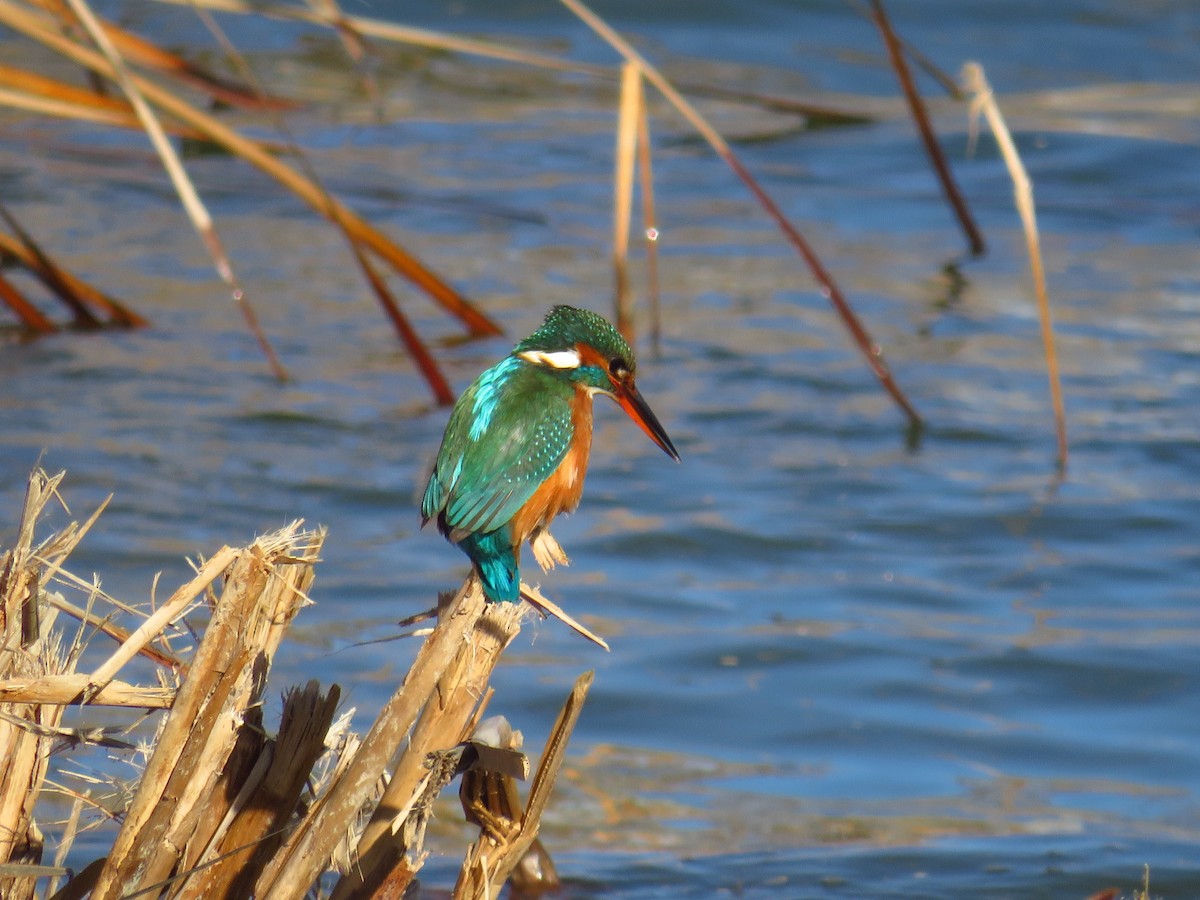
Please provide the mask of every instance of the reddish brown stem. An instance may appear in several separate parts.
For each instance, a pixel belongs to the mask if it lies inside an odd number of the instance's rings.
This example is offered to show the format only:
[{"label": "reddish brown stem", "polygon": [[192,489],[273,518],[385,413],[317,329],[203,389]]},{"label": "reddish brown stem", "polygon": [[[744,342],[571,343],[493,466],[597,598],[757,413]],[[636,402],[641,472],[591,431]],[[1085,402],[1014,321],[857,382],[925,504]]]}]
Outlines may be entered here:
[{"label": "reddish brown stem", "polygon": [[79,324],[88,327],[98,327],[103,324],[88,306],[94,307],[108,314],[111,323],[128,327],[141,327],[147,324],[145,320],[58,267],[1,202],[0,215],[16,237],[0,234],[0,251],[10,253],[20,261],[70,308]]},{"label": "reddish brown stem", "polygon": [[456,396],[434,358],[402,311],[389,290],[358,245],[350,237],[350,246],[365,276],[372,287],[380,303],[431,389],[439,405],[448,406],[455,402]]},{"label": "reddish brown stem", "polygon": [[[956,100],[963,100],[965,96],[953,77],[943,70],[927,56],[909,42],[900,39],[901,46],[908,57],[931,78],[935,80],[948,96]],[[845,0],[843,1],[865,19],[873,20],[873,14],[870,8],[857,0]]]},{"label": "reddish brown stem", "polygon": [[206,228],[197,224],[197,228],[222,279],[230,289],[232,298],[240,311],[246,324],[259,346],[276,378],[282,382],[289,381],[288,372],[282,364],[265,333],[239,279],[234,272],[219,236],[210,222]]},{"label": "reddish brown stem", "polygon": [[850,306],[839,288],[807,242],[743,165],[730,150],[719,151],[727,163],[748,187],[807,263],[823,294],[833,306],[881,384],[908,417],[911,429],[921,428],[921,418],[894,380],[884,359],[880,345],[874,342]]},{"label": "reddish brown stem", "polygon": [[904,50],[886,14],[881,0],[871,0],[873,19],[880,32],[888,51],[889,57],[905,96],[927,153],[946,197],[952,207],[967,238],[973,255],[982,255],[986,249],[984,240],[954,179],[933,129],[924,103],[917,89],[906,61]]},{"label": "reddish brown stem", "polygon": [[8,306],[26,328],[38,333],[45,334],[52,333],[57,330],[57,326],[22,295],[18,289],[0,274],[0,302]]}]

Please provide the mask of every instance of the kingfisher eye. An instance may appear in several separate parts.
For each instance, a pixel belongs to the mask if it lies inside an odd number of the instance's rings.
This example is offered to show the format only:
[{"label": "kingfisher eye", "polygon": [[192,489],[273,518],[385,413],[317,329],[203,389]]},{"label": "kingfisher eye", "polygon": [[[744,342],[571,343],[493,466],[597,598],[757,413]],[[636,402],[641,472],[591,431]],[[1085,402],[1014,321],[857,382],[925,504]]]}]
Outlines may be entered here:
[{"label": "kingfisher eye", "polygon": [[609,368],[612,376],[619,379],[628,376],[629,372],[629,367],[625,360],[620,357],[617,357],[611,360]]}]

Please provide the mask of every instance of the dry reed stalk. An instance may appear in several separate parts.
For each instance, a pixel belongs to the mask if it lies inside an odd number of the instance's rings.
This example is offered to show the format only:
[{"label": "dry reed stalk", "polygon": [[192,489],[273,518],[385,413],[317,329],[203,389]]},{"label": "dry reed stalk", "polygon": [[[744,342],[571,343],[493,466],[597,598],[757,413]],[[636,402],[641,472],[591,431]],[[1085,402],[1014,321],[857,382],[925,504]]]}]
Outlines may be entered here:
[{"label": "dry reed stalk", "polygon": [[363,67],[370,51],[363,35],[354,28],[336,0],[307,0],[309,6],[335,30],[343,47],[362,79],[364,92],[372,106],[378,107],[380,102],[379,84],[372,74]]},{"label": "dry reed stalk", "polygon": [[87,699],[88,705],[165,709],[171,707],[176,693],[174,689],[162,687],[146,687],[111,680],[100,690],[90,696],[90,677],[84,673],[64,673],[21,678],[7,677],[0,679],[0,704],[9,703],[60,705],[77,705]]},{"label": "dry reed stalk", "polygon": [[241,552],[231,547],[224,547],[201,566],[194,578],[180,588],[133,632],[129,636],[106,661],[94,669],[90,676],[91,683],[90,692],[94,695],[104,688],[128,662],[153,640],[171,623],[182,615],[217,577],[239,558]]},{"label": "dry reed stalk", "polygon": [[7,89],[0,92],[0,103],[44,114],[132,127],[138,127],[137,119],[128,103],[121,99],[99,95],[90,90],[19,68],[0,64],[0,84]]},{"label": "dry reed stalk", "polygon": [[[58,867],[65,867],[69,852],[79,831],[79,824],[84,805],[83,799],[77,797],[72,805],[71,813],[59,839],[54,861],[54,865]],[[59,877],[54,875],[48,883],[45,893],[49,896],[57,892]]]},{"label": "dry reed stalk", "polygon": [[523,611],[519,605],[489,604],[476,627],[465,639],[466,648],[453,657],[437,681],[355,851],[356,862],[335,887],[331,900],[340,900],[374,890],[387,879],[392,890],[404,885],[418,869],[405,856],[420,859],[424,820],[429,811],[413,803],[413,798],[423,794],[435,796],[441,785],[424,790],[423,783],[430,775],[428,756],[467,741],[473,729],[472,720],[478,717],[491,674],[505,649],[518,632]]},{"label": "dry reed stalk", "polygon": [[522,598],[532,605],[543,617],[554,617],[581,636],[608,652],[610,648],[604,639],[593,632],[580,623],[564,610],[548,598],[543,595],[538,588],[522,582],[520,586]]},{"label": "dry reed stalk", "polygon": [[58,330],[57,326],[48,318],[33,304],[7,279],[0,275],[0,301],[7,305],[27,329],[40,334],[52,333]]},{"label": "dry reed stalk", "polygon": [[[216,101],[236,106],[251,108],[267,107],[286,108],[296,105],[278,98],[258,96],[239,85],[205,71],[197,65],[164,48],[101,17],[95,16],[105,35],[122,58],[134,64],[156,69],[208,94]],[[87,30],[85,26],[69,7],[69,0],[32,0],[33,4],[53,15],[65,30]]]},{"label": "dry reed stalk", "polygon": [[[114,108],[109,98],[96,98],[85,104],[25,91],[0,88],[0,105],[41,115],[127,128],[140,128],[139,123],[131,113],[118,107]],[[198,137],[192,133],[189,137]]]},{"label": "dry reed stalk", "polygon": [[255,878],[283,842],[284,828],[295,810],[314,764],[326,747],[326,741],[340,695],[335,684],[327,694],[321,694],[319,685],[314,679],[301,690],[292,690],[285,697],[278,735],[266,744],[254,767],[262,770],[260,778],[248,780],[197,864],[205,867],[193,873],[174,899],[251,896]]},{"label": "dry reed stalk", "polygon": [[30,269],[49,286],[73,315],[75,326],[83,328],[99,328],[101,323],[88,307],[87,303],[75,292],[64,288],[55,276],[54,267],[49,258],[16,219],[3,203],[0,203],[0,216],[14,233],[22,246],[35,261],[35,266]]},{"label": "dry reed stalk", "polygon": [[[15,236],[0,232],[0,255],[10,256],[45,284],[74,314],[77,324],[88,327],[98,327],[103,324],[125,327],[141,327],[148,324],[146,320],[126,308],[121,304],[58,266],[41,248],[1,202],[0,214]],[[106,323],[97,317],[96,311],[108,316]]]},{"label": "dry reed stalk", "polygon": [[985,116],[998,145],[1014,185],[1015,204],[1021,217],[1037,301],[1057,436],[1057,463],[1060,470],[1065,470],[1068,459],[1068,448],[1065,411],[1051,315],[1046,285],[1031,182],[1000,111],[981,65],[970,61],[963,68],[962,79],[966,90],[972,95],[971,106],[973,121],[981,112]]},{"label": "dry reed stalk", "polygon": [[190,7],[201,7],[215,11],[267,16],[273,18],[333,27],[347,27],[360,36],[460,53],[565,72],[598,75],[608,77],[612,75],[611,68],[579,63],[494,42],[469,38],[362,16],[344,15],[334,17],[320,8],[306,8],[298,5],[252,0],[159,0],[165,3]]},{"label": "dry reed stalk", "polygon": [[[947,73],[913,45],[897,36],[898,43],[905,54],[932,78],[936,81],[949,97],[956,100],[965,100],[965,95],[953,77]],[[865,3],[854,0],[844,0],[844,2],[864,18],[875,23],[874,10]]]},{"label": "dry reed stalk", "polygon": [[[338,29],[345,27],[362,37],[478,57],[609,80],[619,77],[612,67],[584,63],[529,51],[492,41],[481,40],[355,15],[343,15],[333,18],[317,9],[306,9],[297,5],[268,2],[261,0],[158,0],[167,4],[249,15],[262,15],[278,19],[304,22]],[[775,96],[725,86],[690,82],[678,82],[690,94],[727,99],[784,112],[805,115],[813,119],[840,124],[854,124],[871,121],[871,116],[822,103]]]},{"label": "dry reed stalk", "polygon": [[[343,221],[331,212],[333,201],[315,169],[294,138],[283,117],[278,111],[270,111],[276,130],[286,138],[289,151],[298,162],[313,185],[323,193],[326,206],[325,215],[341,232],[370,287],[426,381],[438,405],[449,406],[455,402],[456,395],[434,357],[411,324],[388,287]],[[207,10],[198,8],[197,13],[248,83],[265,96],[265,90],[247,62]]]},{"label": "dry reed stalk", "polygon": [[978,256],[985,252],[986,245],[967,203],[957,185],[935,133],[923,100],[917,88],[907,64],[903,47],[886,13],[882,0],[871,0],[872,17],[883,38],[893,68],[900,84],[925,149],[947,200],[950,204],[968,240],[972,254]]},{"label": "dry reed stalk", "polygon": [[[468,851],[453,895],[456,900],[489,900],[497,896],[512,872],[534,845],[540,826],[540,822],[565,754],[566,747],[594,678],[594,672],[588,671],[579,677],[563,706],[547,740],[538,769],[531,786],[525,811],[517,818],[506,808],[498,818],[493,810],[483,819],[480,837]],[[503,807],[511,807],[515,785],[510,779],[504,787]]]},{"label": "dry reed stalk", "polygon": [[[146,99],[175,118],[201,132],[210,140],[220,145],[278,181],[321,214],[337,221],[361,244],[380,256],[400,274],[426,293],[445,310],[459,319],[473,337],[502,334],[499,327],[460,295],[435,273],[386,236],[276,157],[260,143],[246,138],[216,119],[142,76],[133,75],[131,80]],[[103,56],[60,34],[45,17],[31,11],[12,0],[0,0],[0,22],[72,60],[105,77],[114,77],[112,67]]]},{"label": "dry reed stalk", "polygon": [[[50,741],[132,749],[108,728],[70,729],[57,727],[63,704],[107,702],[145,707],[170,706],[110,851],[54,893],[54,900],[101,899],[141,894],[189,900],[212,897],[302,898],[327,868],[333,847],[351,833],[391,760],[399,756],[381,801],[363,833],[355,876],[339,881],[336,896],[398,896],[423,862],[423,832],[436,796],[457,772],[453,750],[470,736],[491,695],[487,682],[504,649],[518,633],[526,607],[520,604],[487,604],[474,576],[442,608],[440,618],[407,676],[364,741],[347,740],[328,787],[299,820],[294,816],[315,764],[345,723],[331,726],[340,694],[335,685],[324,695],[315,681],[287,696],[277,738],[266,738],[260,708],[272,659],[290,622],[306,598],[325,532],[301,532],[299,521],[240,550],[221,549],[89,675],[70,672],[82,649],[79,636],[64,655],[50,621],[56,615],[42,586],[51,576],[85,590],[86,583],[70,580],[60,567],[99,514],[34,546],[32,526],[62,480],[35,472],[15,549],[0,558],[0,742],[0,833],[11,845],[0,859],[0,897],[32,900],[37,879],[62,875],[65,850],[77,830],[86,795],[63,789],[77,800],[53,867],[40,866],[41,836],[30,816],[45,771]],[[114,680],[124,665],[223,577],[226,582],[179,690],[145,688]],[[581,698],[579,685],[549,742],[524,815],[513,814],[502,856],[506,873],[528,850]],[[13,661],[33,657],[59,666],[44,672],[14,671]],[[502,870],[489,865],[490,885],[503,884]],[[35,602],[51,613],[39,622]]]},{"label": "dry reed stalk", "polygon": [[[369,733],[325,793],[317,800],[257,881],[255,895],[280,900],[302,897],[326,866],[337,843],[352,829],[363,806],[420,715],[429,704],[450,702],[448,695],[437,693],[448,670],[464,661],[475,667],[492,668],[503,648],[517,632],[525,609],[519,604],[486,604],[477,580],[472,576],[442,608],[438,623],[421,648],[403,683],[384,706]],[[445,750],[446,746],[418,748],[410,742],[408,753],[418,753],[421,761],[430,750]],[[393,821],[403,810],[388,807],[386,821]],[[469,675],[458,687],[480,683]],[[403,798],[407,807],[415,798]]]},{"label": "dry reed stalk", "polygon": [[114,79],[131,104],[147,136],[158,155],[193,226],[202,239],[219,275],[231,292],[232,298],[278,380],[286,380],[288,376],[264,331],[226,252],[211,216],[195,188],[178,154],[167,137],[165,130],[143,95],[108,33],[84,0],[66,0],[76,17],[108,62]]},{"label": "dry reed stalk", "polygon": [[[123,643],[131,637],[130,631],[109,621],[109,617],[101,617],[70,603],[58,594],[50,593],[45,596],[46,602],[52,607],[65,613],[98,632],[106,635],[119,643]],[[169,653],[150,646],[140,646],[137,652],[160,665],[174,670],[182,674],[186,674],[188,667],[186,663]]]},{"label": "dry reed stalk", "polygon": [[630,344],[634,344],[634,328],[632,310],[633,298],[629,287],[628,266],[628,252],[639,122],[641,118],[641,75],[636,65],[626,62],[621,69],[618,122],[616,133],[614,184],[614,226],[613,249],[615,319],[617,328]]},{"label": "dry reed stalk", "polygon": [[[30,476],[14,547],[0,556],[0,679],[33,679],[60,674],[69,663],[38,611],[42,571],[34,541],[34,528],[45,507],[56,497],[63,474],[51,477],[38,469]],[[0,800],[0,865],[40,864],[43,838],[32,816],[46,773],[51,745],[61,719],[62,706],[21,702],[0,704]],[[36,876],[0,877],[0,895],[9,900],[25,900],[34,896]]]},{"label": "dry reed stalk", "polygon": [[[222,782],[223,771],[255,715],[250,711],[261,702],[272,657],[293,617],[306,601],[304,592],[312,580],[312,567],[324,539],[324,531],[302,532],[297,522],[236,553],[224,587],[189,672],[162,727],[135,796],[92,893],[93,900],[105,900],[164,883],[194,846],[206,847],[225,812],[214,807],[231,803],[239,787]],[[93,675],[94,683],[105,683],[114,663],[110,659],[102,676]],[[215,578],[223,570],[207,565],[203,571]],[[178,593],[186,594],[197,586],[195,579]],[[114,660],[131,655],[126,645]],[[134,637],[149,639],[140,628]]]},{"label": "dry reed stalk", "polygon": [[894,379],[883,357],[882,348],[873,340],[812,248],[736,155],[724,139],[656,68],[647,61],[623,38],[580,0],[559,0],[628,61],[638,66],[643,74],[701,135],[744,183],[805,261],[824,295],[833,306],[877,379],[907,417],[911,431],[918,432],[921,426],[921,418]]},{"label": "dry reed stalk", "polygon": [[452,406],[457,397],[434,357],[410,322],[384,281],[379,275],[342,219],[333,215],[332,220],[345,236],[354,257],[381,306],[424,377],[439,405]]}]

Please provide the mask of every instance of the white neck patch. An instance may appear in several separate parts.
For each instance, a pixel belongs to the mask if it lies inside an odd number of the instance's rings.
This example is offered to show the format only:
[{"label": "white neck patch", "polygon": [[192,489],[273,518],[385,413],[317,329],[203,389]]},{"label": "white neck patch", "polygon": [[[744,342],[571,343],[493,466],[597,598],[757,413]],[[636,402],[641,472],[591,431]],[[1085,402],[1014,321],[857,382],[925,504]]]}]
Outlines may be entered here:
[{"label": "white neck patch", "polygon": [[574,369],[579,367],[581,363],[581,358],[577,350],[571,350],[548,352],[532,350],[520,353],[519,357],[525,360],[536,364],[545,365],[558,369]]}]

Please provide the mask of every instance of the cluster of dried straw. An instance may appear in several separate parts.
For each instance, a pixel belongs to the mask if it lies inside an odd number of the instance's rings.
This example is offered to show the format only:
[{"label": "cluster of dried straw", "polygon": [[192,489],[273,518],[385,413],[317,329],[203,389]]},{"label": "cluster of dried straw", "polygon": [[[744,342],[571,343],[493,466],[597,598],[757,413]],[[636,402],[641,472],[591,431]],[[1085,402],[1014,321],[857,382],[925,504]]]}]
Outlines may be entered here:
[{"label": "cluster of dried straw", "polygon": [[[502,653],[519,631],[525,605],[486,605],[473,579],[444,602],[409,672],[364,738],[348,732],[348,715],[335,720],[340,688],[312,683],[287,691],[273,736],[262,719],[270,667],[291,622],[304,605],[325,534],[295,523],[239,549],[224,547],[196,567],[195,575],[129,630],[114,621],[137,613],[63,569],[66,559],[101,513],[39,541],[34,534],[63,477],[32,474],[15,544],[0,557],[0,897],[55,897],[304,897],[315,889],[336,897],[399,897],[424,861],[423,836],[433,801],[454,776],[464,773],[462,799],[468,820],[481,826],[479,838],[466,853],[455,897],[494,897],[510,876],[545,885],[554,872],[536,840],[539,822],[592,675],[581,675],[552,733],[523,809],[512,777],[528,772],[518,737],[505,727],[498,748],[471,741],[491,694],[487,681]],[[69,787],[50,757],[95,744],[145,760],[140,776],[114,809],[101,778],[82,788]],[[138,748],[113,737],[124,725],[65,728],[63,714],[118,707],[155,711],[159,724],[149,744]],[[64,865],[82,825],[96,810],[117,823],[108,853],[74,871]],[[65,795],[73,810],[57,831],[54,864],[43,864],[43,823]],[[178,651],[181,618],[206,608],[210,618],[191,652]],[[137,656],[154,665],[159,684],[146,685],[120,679]],[[78,671],[82,660],[93,657],[102,634],[117,647],[88,672]],[[63,591],[84,594],[83,606],[68,602]],[[78,620],[69,639],[62,622]]]}]

